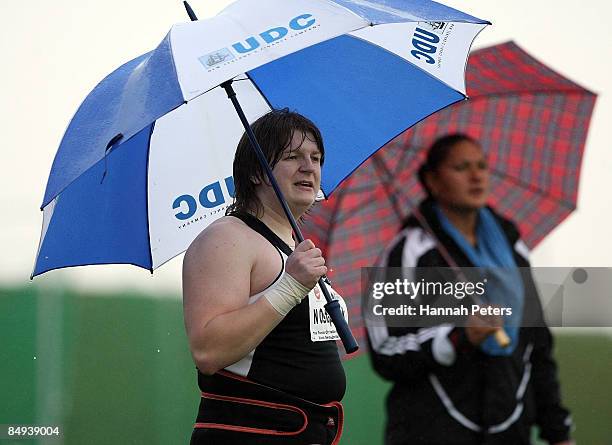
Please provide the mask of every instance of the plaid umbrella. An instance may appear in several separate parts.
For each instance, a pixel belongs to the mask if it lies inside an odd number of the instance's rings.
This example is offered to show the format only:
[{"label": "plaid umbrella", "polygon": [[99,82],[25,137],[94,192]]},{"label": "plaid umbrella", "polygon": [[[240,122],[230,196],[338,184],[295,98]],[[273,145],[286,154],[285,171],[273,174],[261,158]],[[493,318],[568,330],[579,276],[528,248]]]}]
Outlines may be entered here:
[{"label": "plaid umbrella", "polygon": [[344,182],[329,200],[318,205],[309,215],[304,232],[323,250],[330,269],[329,278],[347,301],[356,338],[363,336],[359,301],[360,293],[360,268],[374,265],[381,251],[397,233],[402,221],[424,196],[415,173],[425,158],[425,150],[437,137],[458,131],[479,140],[487,154],[491,172],[491,204],[497,211],[518,223],[523,238],[529,247],[533,247],[576,208],[580,168],[586,137],[596,95],[562,76],[533,58],[512,41],[472,52],[467,69],[468,93],[471,99],[449,107],[424,120],[383,147]]}]

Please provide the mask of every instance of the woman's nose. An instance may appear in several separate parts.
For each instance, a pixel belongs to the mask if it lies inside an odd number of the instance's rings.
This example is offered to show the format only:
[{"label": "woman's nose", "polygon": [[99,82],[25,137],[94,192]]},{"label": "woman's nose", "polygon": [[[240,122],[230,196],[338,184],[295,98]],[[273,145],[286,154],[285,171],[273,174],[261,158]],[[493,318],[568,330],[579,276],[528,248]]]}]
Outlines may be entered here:
[{"label": "woman's nose", "polygon": [[486,171],[481,168],[477,167],[472,167],[470,170],[470,177],[472,180],[480,182],[480,181],[484,180],[485,174],[486,176]]},{"label": "woman's nose", "polygon": [[309,158],[304,158],[302,162],[300,164],[300,169],[303,171],[313,171],[314,169],[315,163]]}]

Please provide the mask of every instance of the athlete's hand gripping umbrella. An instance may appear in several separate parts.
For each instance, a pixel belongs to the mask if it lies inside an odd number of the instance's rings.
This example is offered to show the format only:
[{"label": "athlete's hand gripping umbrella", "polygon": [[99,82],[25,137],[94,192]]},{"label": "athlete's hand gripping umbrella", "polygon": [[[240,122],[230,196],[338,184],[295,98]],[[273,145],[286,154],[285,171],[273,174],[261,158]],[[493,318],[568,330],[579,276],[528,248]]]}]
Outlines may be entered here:
[{"label": "athlete's hand gripping umbrella", "polygon": [[[465,98],[464,68],[473,38],[489,23],[429,0],[398,1],[354,0],[267,0],[257,2],[238,0],[213,18],[175,25],[156,49],[129,62],[110,74],[89,94],[70,123],[54,161],[42,206],[44,213],[43,230],[33,276],[55,268],[89,264],[128,263],[152,270],[184,251],[199,232],[222,214],[233,194],[232,163],[235,148],[248,123],[273,108],[290,108],[308,117],[320,128],[326,147],[326,160],[322,175],[322,191],[328,196],[344,179],[380,147],[410,126],[440,109]],[[348,338],[349,330],[340,326],[339,334]],[[243,112],[236,118],[237,96]],[[347,351],[355,349],[356,343],[345,344]]]}]

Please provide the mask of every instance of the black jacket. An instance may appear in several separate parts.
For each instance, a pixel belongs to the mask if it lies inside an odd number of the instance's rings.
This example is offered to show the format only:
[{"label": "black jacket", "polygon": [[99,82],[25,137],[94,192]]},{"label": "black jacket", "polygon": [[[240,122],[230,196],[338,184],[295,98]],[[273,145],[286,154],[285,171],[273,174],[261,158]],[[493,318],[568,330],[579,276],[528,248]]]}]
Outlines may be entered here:
[{"label": "black jacket", "polygon": [[[473,347],[467,339],[463,328],[443,325],[426,328],[388,327],[367,323],[370,354],[374,368],[382,377],[395,382],[387,399],[386,444],[469,445],[530,444],[531,426],[537,423],[542,438],[552,443],[568,440],[571,422],[568,411],[561,405],[556,366],[552,353],[552,338],[548,328],[520,328],[518,345],[511,356],[490,356]],[[449,267],[429,231],[431,230],[459,267],[473,266],[457,245],[441,228],[430,201],[424,201],[419,210],[429,224],[429,230],[423,230],[415,217],[410,218],[402,231],[384,253],[381,265],[392,267]],[[525,293],[524,317],[541,317],[530,322],[545,326],[535,284],[528,268],[527,249],[513,224],[496,215],[514,251],[516,265],[521,267]]]}]

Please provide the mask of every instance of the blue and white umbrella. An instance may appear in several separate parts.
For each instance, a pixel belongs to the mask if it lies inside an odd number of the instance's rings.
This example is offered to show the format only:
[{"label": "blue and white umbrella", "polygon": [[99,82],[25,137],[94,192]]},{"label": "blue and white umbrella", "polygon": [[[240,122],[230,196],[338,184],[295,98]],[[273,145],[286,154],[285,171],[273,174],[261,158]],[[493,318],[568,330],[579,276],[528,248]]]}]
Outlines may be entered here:
[{"label": "blue and white umbrella", "polygon": [[327,194],[380,147],[412,125],[440,109],[465,98],[464,70],[471,43],[488,22],[428,0],[238,0],[213,18],[175,25],[156,49],[121,66],[98,84],[76,112],[63,138],[51,170],[43,202],[43,228],[33,276],[54,269],[78,265],[124,263],[153,270],[185,250],[200,231],[223,214],[233,195],[232,165],[235,148],[244,128],[220,84],[230,79],[249,122],[273,108],[289,108],[308,116],[321,130],[326,146],[326,160],[322,175],[322,191]]}]

